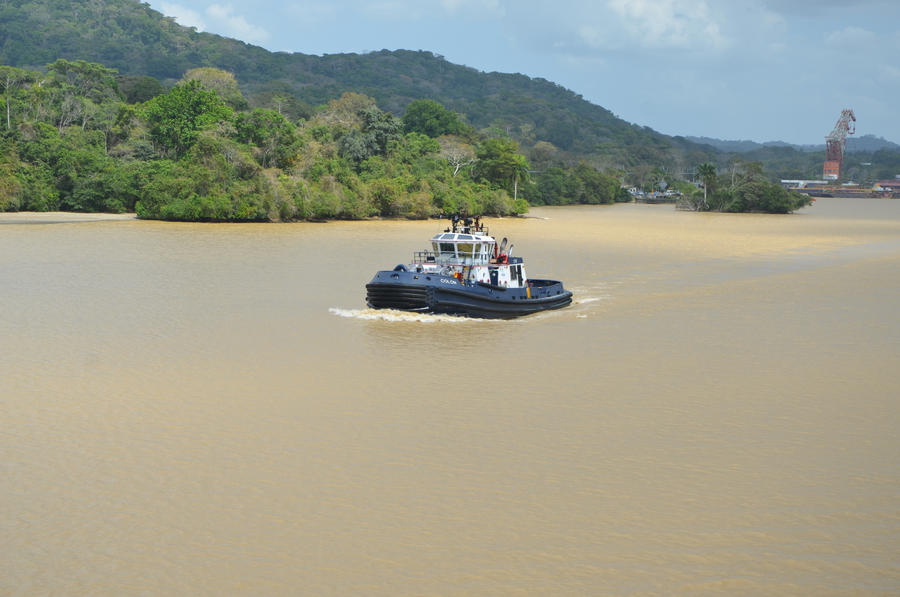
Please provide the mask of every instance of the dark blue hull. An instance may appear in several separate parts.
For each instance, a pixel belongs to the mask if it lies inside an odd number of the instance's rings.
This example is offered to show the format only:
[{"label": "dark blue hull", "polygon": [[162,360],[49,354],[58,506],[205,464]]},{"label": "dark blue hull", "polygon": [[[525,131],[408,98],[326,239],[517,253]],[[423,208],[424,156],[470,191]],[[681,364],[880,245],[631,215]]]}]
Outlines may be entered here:
[{"label": "dark blue hull", "polygon": [[570,305],[573,293],[564,289],[562,282],[550,280],[529,280],[529,288],[509,288],[479,283],[462,283],[454,277],[395,270],[378,272],[370,283],[366,284],[368,306],[378,309],[382,308],[433,313],[462,315],[483,318],[512,318]]}]

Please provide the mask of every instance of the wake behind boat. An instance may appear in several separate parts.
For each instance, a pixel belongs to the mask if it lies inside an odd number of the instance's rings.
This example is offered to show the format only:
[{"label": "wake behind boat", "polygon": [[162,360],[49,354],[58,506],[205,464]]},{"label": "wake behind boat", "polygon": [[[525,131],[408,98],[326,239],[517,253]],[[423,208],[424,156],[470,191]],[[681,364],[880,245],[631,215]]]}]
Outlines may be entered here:
[{"label": "wake behind boat", "polygon": [[452,217],[452,226],[431,238],[432,250],[416,252],[408,265],[399,264],[392,270],[379,271],[366,286],[368,306],[377,309],[393,309],[486,318],[511,318],[566,306],[571,303],[572,293],[564,288],[561,281],[527,278],[523,258],[511,256],[506,237],[498,244],[478,218]]}]

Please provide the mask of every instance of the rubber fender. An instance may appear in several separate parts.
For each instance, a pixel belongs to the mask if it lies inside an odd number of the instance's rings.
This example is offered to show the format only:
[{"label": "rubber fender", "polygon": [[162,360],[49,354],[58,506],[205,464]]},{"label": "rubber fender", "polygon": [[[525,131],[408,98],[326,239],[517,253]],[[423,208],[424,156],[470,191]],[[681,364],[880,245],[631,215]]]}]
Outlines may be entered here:
[{"label": "rubber fender", "polygon": [[406,266],[402,264],[399,264],[393,268],[393,271],[398,272],[407,272],[408,270]]}]

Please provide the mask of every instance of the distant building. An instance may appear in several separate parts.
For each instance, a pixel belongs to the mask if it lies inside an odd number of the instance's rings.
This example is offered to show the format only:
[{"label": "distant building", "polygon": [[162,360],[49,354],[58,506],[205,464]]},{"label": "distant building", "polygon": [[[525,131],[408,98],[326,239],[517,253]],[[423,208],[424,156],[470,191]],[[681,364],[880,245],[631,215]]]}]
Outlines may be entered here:
[{"label": "distant building", "polygon": [[791,189],[801,189],[813,186],[824,186],[830,183],[825,180],[805,180],[783,179],[780,182],[783,187]]}]

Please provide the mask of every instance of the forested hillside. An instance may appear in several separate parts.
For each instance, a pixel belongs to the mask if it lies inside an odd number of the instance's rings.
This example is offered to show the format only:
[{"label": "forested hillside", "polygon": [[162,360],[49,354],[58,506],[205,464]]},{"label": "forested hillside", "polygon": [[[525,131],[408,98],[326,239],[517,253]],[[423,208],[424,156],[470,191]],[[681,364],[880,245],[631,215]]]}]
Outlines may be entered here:
[{"label": "forested hillside", "polygon": [[[208,67],[193,69],[165,92],[154,79],[121,79],[114,70],[96,63],[58,59],[41,72],[0,65],[4,120],[0,128],[0,211],[134,211],[143,218],[224,221],[361,218],[379,215],[424,218],[440,213],[501,214],[524,213],[530,203],[606,203],[629,198],[616,179],[582,162],[574,168],[554,166],[532,178],[527,160],[513,138],[484,136],[437,102],[419,99],[409,105],[402,120],[378,108],[371,97],[348,92],[318,108],[311,117],[295,122],[275,109],[249,107],[231,72]],[[123,84],[133,93],[152,96],[146,99],[129,99]]]},{"label": "forested hillside", "polygon": [[208,66],[233,72],[250,106],[273,107],[273,98],[287,96],[294,100],[289,108],[295,116],[309,116],[312,106],[323,104],[349,90],[375,98],[379,108],[399,116],[413,99],[432,99],[463,116],[476,129],[498,128],[518,141],[527,156],[540,141],[544,153],[551,148],[557,160],[574,167],[582,159],[601,169],[624,169],[647,164],[679,172],[714,156],[716,151],[621,120],[608,111],[551,82],[515,74],[485,73],[449,62],[429,52],[383,51],[366,54],[311,55],[275,53],[231,39],[183,27],[136,0],[92,0],[74,3],[69,0],[6,0],[0,7],[0,63],[37,70],[59,58],[100,63],[124,75],[151,76],[168,85],[180,79],[189,68]]}]

